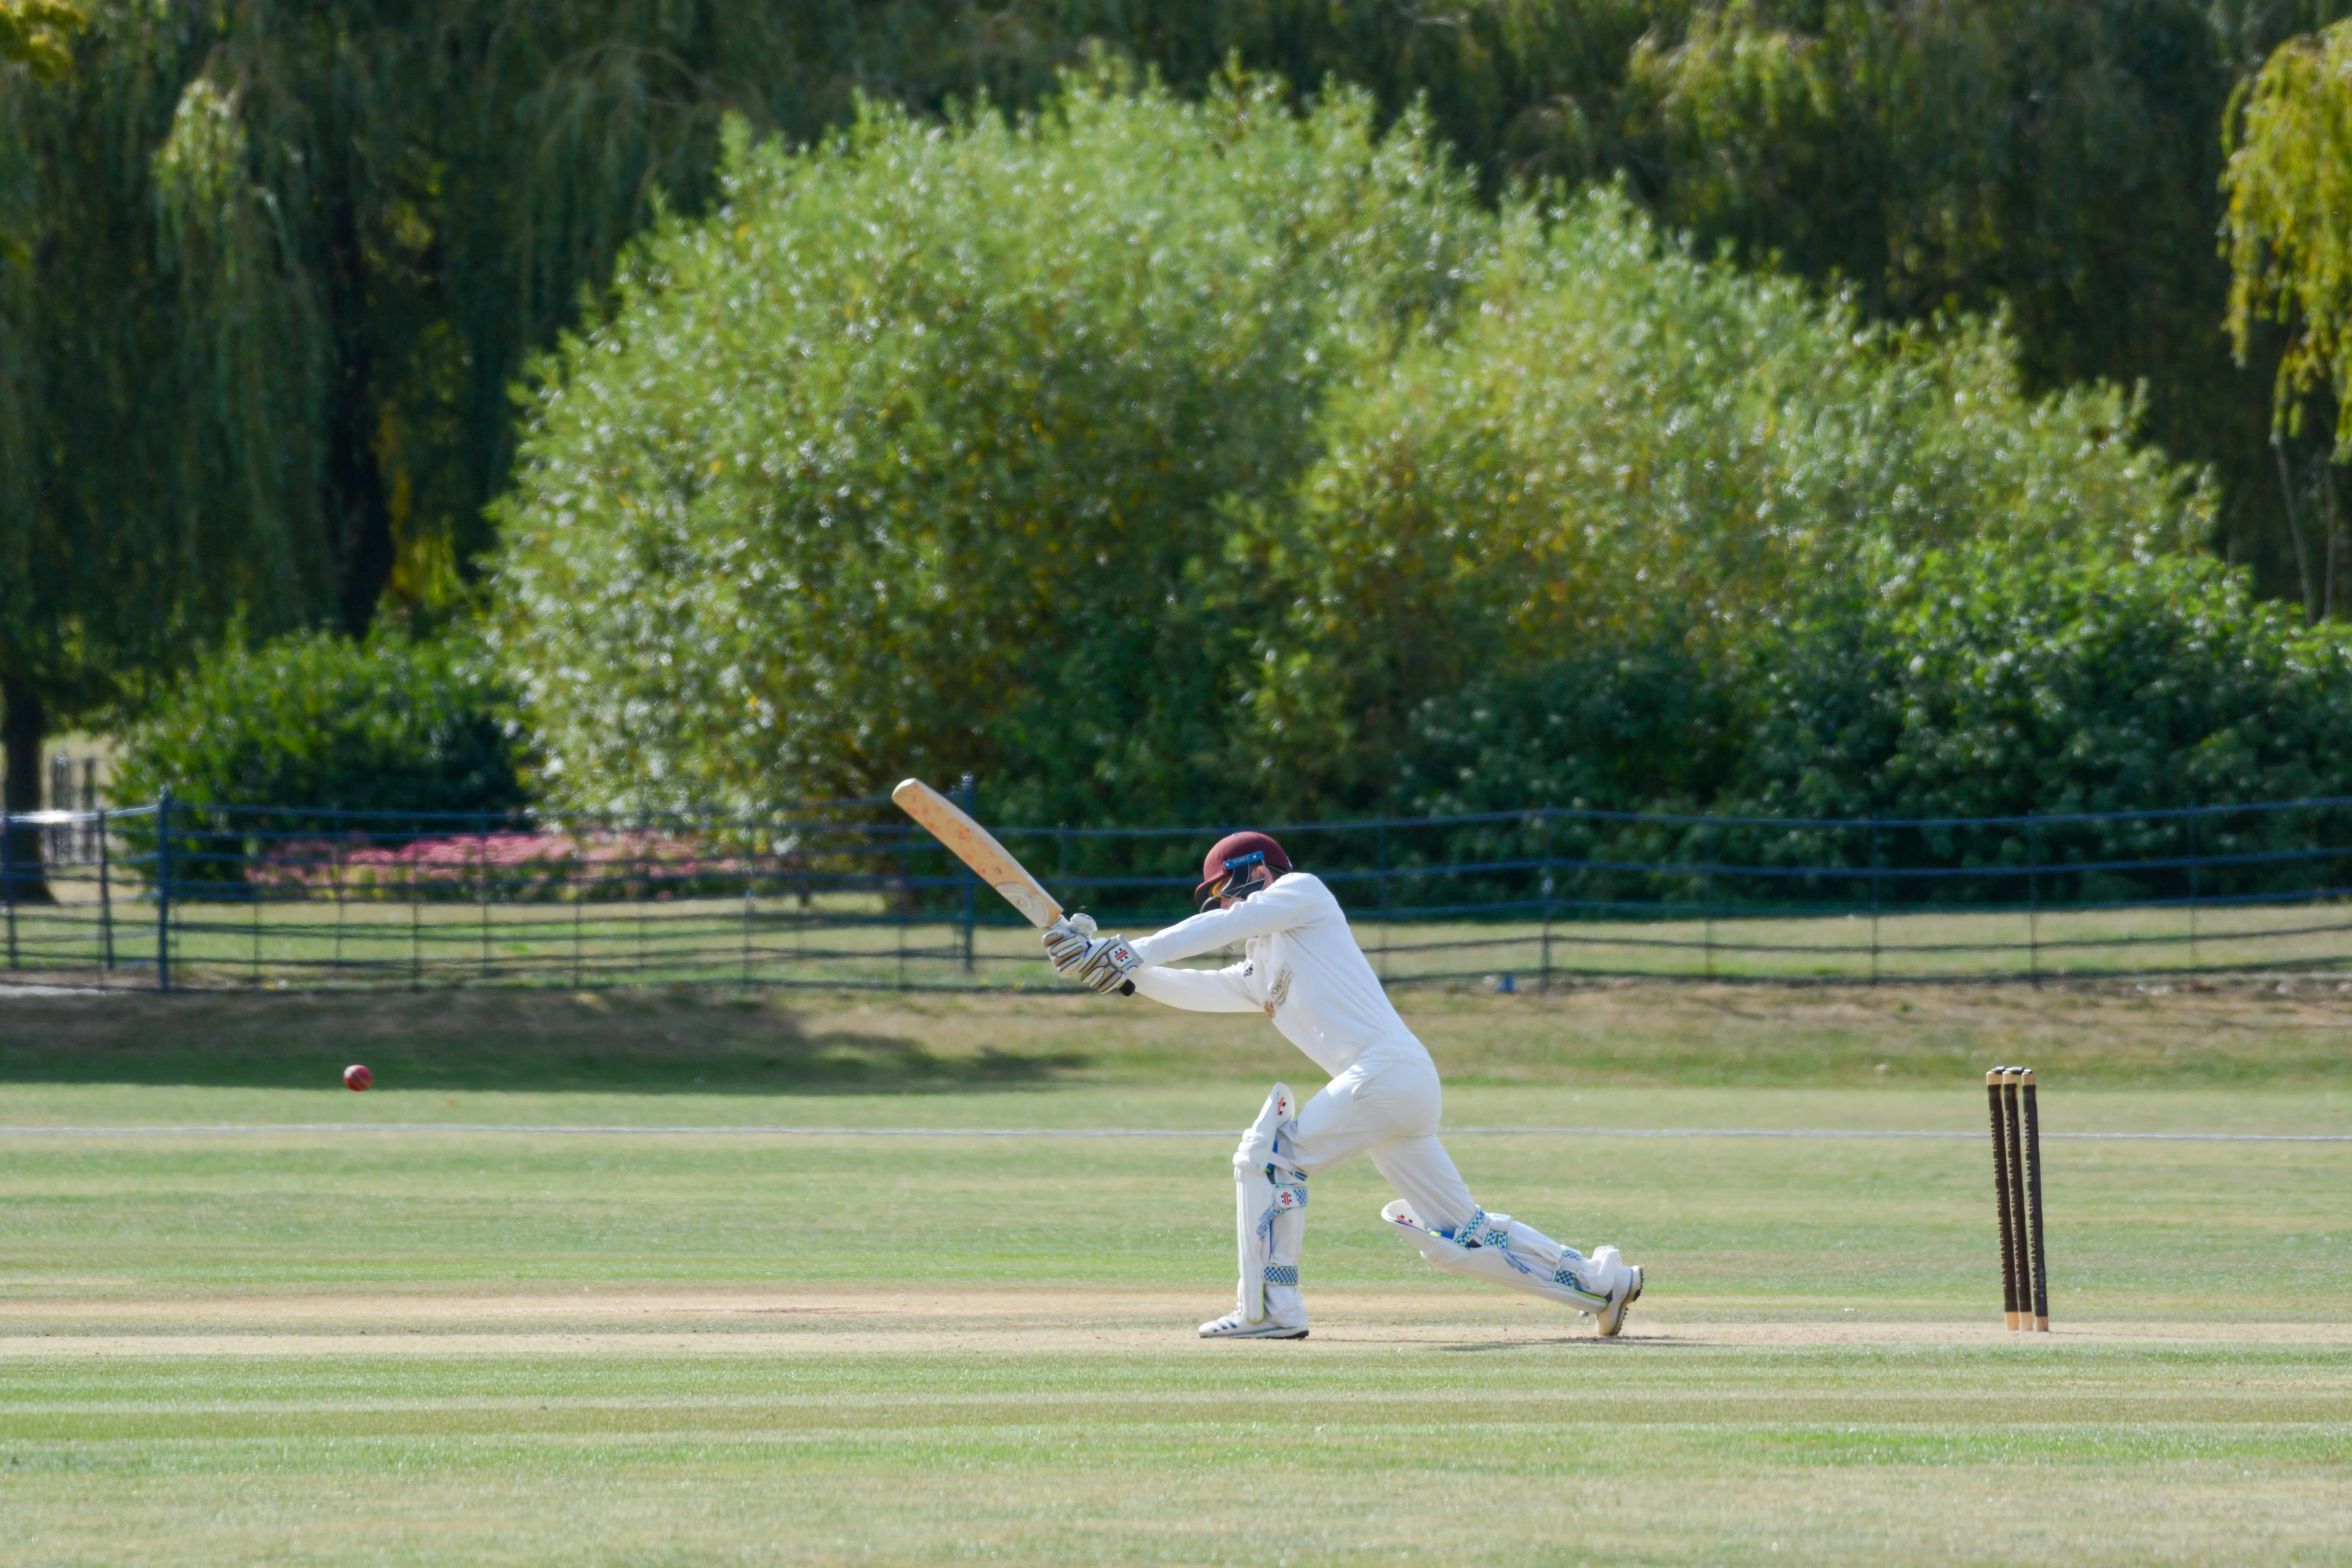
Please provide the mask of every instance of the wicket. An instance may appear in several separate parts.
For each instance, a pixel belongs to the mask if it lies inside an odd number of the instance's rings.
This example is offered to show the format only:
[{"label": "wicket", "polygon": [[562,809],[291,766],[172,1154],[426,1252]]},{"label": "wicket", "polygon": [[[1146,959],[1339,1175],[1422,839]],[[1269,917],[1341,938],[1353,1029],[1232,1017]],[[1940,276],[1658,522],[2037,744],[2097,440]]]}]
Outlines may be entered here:
[{"label": "wicket", "polygon": [[2049,1331],[2037,1103],[2033,1073],[2028,1068],[1997,1067],[1986,1074],[2000,1243],[2006,1324],[2011,1330]]}]

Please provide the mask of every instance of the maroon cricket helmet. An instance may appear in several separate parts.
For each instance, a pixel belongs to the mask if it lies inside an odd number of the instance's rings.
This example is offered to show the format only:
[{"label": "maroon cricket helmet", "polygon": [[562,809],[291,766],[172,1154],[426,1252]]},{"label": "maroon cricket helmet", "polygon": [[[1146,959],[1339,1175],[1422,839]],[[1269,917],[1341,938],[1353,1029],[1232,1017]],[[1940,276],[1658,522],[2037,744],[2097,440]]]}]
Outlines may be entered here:
[{"label": "maroon cricket helmet", "polygon": [[1284,849],[1271,836],[1257,831],[1240,831],[1224,836],[1207,852],[1202,864],[1202,880],[1195,891],[1195,908],[1208,909],[1229,879],[1238,874],[1244,882],[1255,879],[1251,872],[1261,859],[1274,877],[1288,872],[1295,868]]}]

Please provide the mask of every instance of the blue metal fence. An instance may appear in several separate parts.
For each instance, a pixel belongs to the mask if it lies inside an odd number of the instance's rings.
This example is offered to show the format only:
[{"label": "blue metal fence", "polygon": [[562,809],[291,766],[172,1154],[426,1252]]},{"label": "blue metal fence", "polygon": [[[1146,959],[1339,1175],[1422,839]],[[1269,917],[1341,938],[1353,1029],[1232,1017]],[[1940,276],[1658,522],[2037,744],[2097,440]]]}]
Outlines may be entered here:
[{"label": "blue metal fence", "polygon": [[[502,818],[200,805],[168,800],[126,808],[0,817],[0,889],[8,974],[14,981],[166,988],[691,984],[998,988],[1055,984],[1021,920],[884,800],[835,801],[762,812],[614,819]],[[1475,816],[1276,825],[1297,862],[1330,881],[1390,983],[1535,988],[1621,974],[1770,980],[2010,979],[2352,968],[2352,797],[2146,812],[1862,821],[1537,810]],[[1138,931],[1183,916],[1202,850],[1223,826],[1127,827],[999,826],[998,835],[1066,904]]]}]

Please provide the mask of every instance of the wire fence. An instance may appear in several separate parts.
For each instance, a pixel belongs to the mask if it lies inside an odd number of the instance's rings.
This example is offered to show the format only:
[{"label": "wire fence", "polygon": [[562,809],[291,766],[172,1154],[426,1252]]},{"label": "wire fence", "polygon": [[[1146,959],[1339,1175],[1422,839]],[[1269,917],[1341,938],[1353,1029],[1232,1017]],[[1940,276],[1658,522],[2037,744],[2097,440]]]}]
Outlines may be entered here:
[{"label": "wire fence", "polygon": [[[566,821],[190,805],[168,799],[146,805],[0,816],[0,886],[10,982],[185,989],[696,984],[968,990],[1050,988],[1057,984],[1019,916],[883,799],[837,801],[752,814]],[[2352,967],[2352,797],[2152,812],[1862,822],[1536,810],[1471,816],[1309,823],[1276,827],[1297,864],[1329,881],[1387,983],[1537,988],[1620,975],[1782,981],[2004,980]],[[994,831],[1064,903],[1137,933],[1186,915],[1202,849],[1223,826],[1083,828],[1012,826]]]}]

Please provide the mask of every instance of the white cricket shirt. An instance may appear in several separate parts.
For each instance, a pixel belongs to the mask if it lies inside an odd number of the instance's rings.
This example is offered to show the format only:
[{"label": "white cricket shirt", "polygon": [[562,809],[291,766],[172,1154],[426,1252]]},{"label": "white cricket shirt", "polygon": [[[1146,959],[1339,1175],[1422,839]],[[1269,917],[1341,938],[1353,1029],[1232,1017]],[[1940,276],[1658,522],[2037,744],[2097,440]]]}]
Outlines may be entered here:
[{"label": "white cricket shirt", "polygon": [[[1131,976],[1139,993],[1163,1004],[1192,1010],[1220,1012],[1264,1011],[1282,1033],[1329,1076],[1336,1077],[1375,1046],[1427,1058],[1425,1049],[1401,1019],[1356,941],[1336,898],[1318,878],[1293,870],[1230,909],[1202,913],[1130,944],[1146,966]],[[1217,971],[1174,970],[1162,965],[1244,942],[1243,963]]]}]

